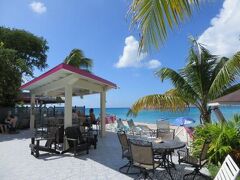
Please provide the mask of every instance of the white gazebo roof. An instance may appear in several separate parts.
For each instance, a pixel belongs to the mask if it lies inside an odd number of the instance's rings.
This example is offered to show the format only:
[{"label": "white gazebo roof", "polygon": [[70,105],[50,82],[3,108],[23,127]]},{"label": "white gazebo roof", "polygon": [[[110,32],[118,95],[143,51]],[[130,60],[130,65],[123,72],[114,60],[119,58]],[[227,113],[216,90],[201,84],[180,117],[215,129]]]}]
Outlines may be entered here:
[{"label": "white gazebo roof", "polygon": [[102,92],[103,90],[107,90],[113,88],[117,88],[117,85],[111,82],[93,74],[88,72],[63,63],[57,66],[36,78],[25,84],[20,87],[21,90],[30,90],[33,94],[37,95],[54,96],[64,96],[65,91],[64,87],[68,85],[72,85],[73,90],[73,95],[76,96],[80,96]]}]

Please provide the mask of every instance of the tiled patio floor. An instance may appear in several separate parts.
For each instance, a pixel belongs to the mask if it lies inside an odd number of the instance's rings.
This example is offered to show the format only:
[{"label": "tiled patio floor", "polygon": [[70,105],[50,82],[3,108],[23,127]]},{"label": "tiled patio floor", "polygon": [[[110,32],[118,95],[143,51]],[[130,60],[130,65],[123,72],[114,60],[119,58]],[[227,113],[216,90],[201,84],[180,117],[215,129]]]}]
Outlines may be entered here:
[{"label": "tiled patio floor", "polygon": [[[127,161],[121,159],[121,148],[115,133],[109,132],[107,134],[104,138],[99,138],[98,146],[96,150],[92,148],[87,156],[85,153],[74,158],[71,154],[57,155],[42,154],[39,159],[37,159],[30,155],[30,150],[29,146],[31,134],[32,134],[30,130],[20,131],[20,134],[8,134],[6,135],[0,134],[0,180],[6,180],[16,179],[21,180],[33,180],[37,179],[41,180],[46,179],[76,179],[87,180],[94,179],[98,180],[115,179],[127,180],[136,178],[136,176],[128,176],[123,174],[118,171],[119,167],[127,163]],[[191,172],[184,167],[186,166],[181,166],[177,165],[177,171],[173,170],[172,171],[174,179],[182,179],[184,173]],[[155,179],[169,179],[169,177],[164,170],[159,170],[156,174]],[[174,157],[174,161],[176,162],[177,157]]]}]

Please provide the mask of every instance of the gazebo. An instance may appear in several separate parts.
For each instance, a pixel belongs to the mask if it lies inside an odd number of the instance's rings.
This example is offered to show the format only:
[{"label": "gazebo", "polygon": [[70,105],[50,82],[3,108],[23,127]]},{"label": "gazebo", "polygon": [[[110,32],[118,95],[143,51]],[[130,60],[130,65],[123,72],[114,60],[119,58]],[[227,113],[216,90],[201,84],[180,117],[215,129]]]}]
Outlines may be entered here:
[{"label": "gazebo", "polygon": [[105,132],[105,118],[106,112],[105,114],[106,104],[106,92],[111,89],[116,89],[117,85],[111,82],[93,74],[88,72],[66,64],[62,63],[50,70],[25,84],[20,87],[21,90],[29,90],[31,95],[31,100],[30,123],[30,129],[34,129],[35,114],[34,113],[35,101],[35,97],[38,96],[63,97],[65,97],[64,118],[64,128],[72,126],[72,96],[78,96],[83,97],[84,95],[95,94],[100,94],[100,115],[101,135],[103,136]]}]

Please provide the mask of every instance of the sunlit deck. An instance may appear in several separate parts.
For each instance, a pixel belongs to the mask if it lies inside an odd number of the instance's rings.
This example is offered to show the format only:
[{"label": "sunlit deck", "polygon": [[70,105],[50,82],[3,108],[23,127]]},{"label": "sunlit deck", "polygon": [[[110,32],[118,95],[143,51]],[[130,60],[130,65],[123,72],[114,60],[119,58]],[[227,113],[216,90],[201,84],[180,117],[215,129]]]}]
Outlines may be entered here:
[{"label": "sunlit deck", "polygon": [[[30,155],[30,150],[29,145],[32,134],[30,130],[20,131],[20,134],[0,134],[0,175],[2,180],[8,179],[81,179],[122,179],[133,179],[137,177],[132,175],[131,176],[122,174],[117,170],[122,166],[128,162],[121,159],[121,149],[116,134],[108,131],[104,138],[99,138],[97,150],[91,149],[87,156],[85,152],[77,157],[73,157],[72,154],[57,155],[43,154],[37,159]],[[182,165],[181,166],[177,165],[177,171],[171,170],[175,180],[176,179],[182,179],[183,175],[191,170]],[[157,179],[170,179],[164,170],[159,169],[154,177]],[[173,156],[175,163],[177,162],[177,157]],[[206,172],[206,168],[202,169]]]}]

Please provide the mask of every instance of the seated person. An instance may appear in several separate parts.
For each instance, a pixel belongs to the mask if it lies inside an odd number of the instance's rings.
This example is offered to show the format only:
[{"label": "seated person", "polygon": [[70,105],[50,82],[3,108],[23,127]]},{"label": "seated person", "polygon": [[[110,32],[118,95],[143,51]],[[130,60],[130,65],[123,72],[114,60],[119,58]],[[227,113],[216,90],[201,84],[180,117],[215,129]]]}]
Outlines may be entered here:
[{"label": "seated person", "polygon": [[81,117],[82,116],[80,111],[77,111],[78,118],[79,117]]},{"label": "seated person", "polygon": [[98,120],[96,120],[96,119],[93,108],[92,107],[89,111],[89,116],[91,125],[92,124],[98,124]]},{"label": "seated person", "polygon": [[11,112],[9,111],[6,119],[5,120],[6,126],[7,124],[8,129],[13,130],[15,130],[16,127],[17,117],[11,114]]},{"label": "seated person", "polygon": [[74,119],[78,119],[78,113],[77,115],[76,110],[73,109],[72,112],[72,118]]},{"label": "seated person", "polygon": [[77,114],[75,109],[73,109],[72,112],[72,123],[75,124],[79,124],[79,118],[78,114]]},{"label": "seated person", "polygon": [[0,123],[0,127],[1,133],[5,133],[6,125],[2,123]]}]

